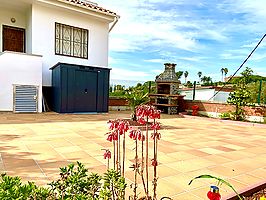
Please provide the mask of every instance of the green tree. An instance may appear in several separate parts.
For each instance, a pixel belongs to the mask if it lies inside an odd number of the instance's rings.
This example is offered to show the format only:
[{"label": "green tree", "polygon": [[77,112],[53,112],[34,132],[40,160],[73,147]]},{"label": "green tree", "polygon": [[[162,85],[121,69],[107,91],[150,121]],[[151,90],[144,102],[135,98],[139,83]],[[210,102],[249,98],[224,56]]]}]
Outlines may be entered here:
[{"label": "green tree", "polygon": [[[250,75],[248,82],[249,83],[256,82],[262,80],[262,81],[266,81],[266,77],[265,77],[258,75]],[[230,81],[231,84],[235,84],[242,78],[240,77],[235,77]]]},{"label": "green tree", "polygon": [[[255,82],[250,83],[247,85],[247,89],[250,91],[251,95],[249,103],[258,103],[258,99],[260,96],[260,99],[259,100],[261,104],[266,104],[266,81],[262,81],[262,86],[261,91],[259,91],[260,85],[260,81],[257,81]],[[261,94],[259,97],[259,92],[261,92]]]},{"label": "green tree", "polygon": [[201,80],[203,84],[201,84],[205,86],[209,86],[213,85],[212,78],[209,76],[203,76],[201,79]]},{"label": "green tree", "polygon": [[226,79],[226,75],[228,74],[228,68],[224,68],[224,73]]},{"label": "green tree", "polygon": [[222,69],[220,70],[222,74],[222,82],[224,82],[223,76],[224,74],[224,68],[220,68]]},{"label": "green tree", "polygon": [[120,85],[116,85],[116,90],[120,90],[120,91],[125,89],[125,86]]},{"label": "green tree", "polygon": [[148,81],[144,83],[143,82],[142,88],[144,91],[145,92],[151,93],[152,94],[156,93],[156,85],[155,81]]},{"label": "green tree", "polygon": [[188,88],[192,88],[193,87],[193,83],[192,83],[189,81],[187,81],[186,85]]},{"label": "green tree", "polygon": [[184,74],[185,80],[185,84],[187,82],[187,78],[189,73],[187,72],[189,71],[185,71]]},{"label": "green tree", "polygon": [[141,87],[143,85],[141,83],[137,83],[136,87]]},{"label": "green tree", "polygon": [[245,114],[244,107],[248,105],[250,101],[251,96],[251,92],[248,89],[247,85],[251,76],[253,72],[252,69],[247,67],[241,74],[243,76],[239,80],[234,86],[235,90],[229,94],[229,97],[227,101],[230,104],[235,106],[235,110],[233,113],[235,121],[236,120],[241,120],[245,119]]},{"label": "green tree", "polygon": [[179,80],[182,76],[183,74],[183,71],[180,71],[176,72],[176,75]]},{"label": "green tree", "polygon": [[197,74],[199,78],[200,82],[201,80],[202,72],[200,70]]}]

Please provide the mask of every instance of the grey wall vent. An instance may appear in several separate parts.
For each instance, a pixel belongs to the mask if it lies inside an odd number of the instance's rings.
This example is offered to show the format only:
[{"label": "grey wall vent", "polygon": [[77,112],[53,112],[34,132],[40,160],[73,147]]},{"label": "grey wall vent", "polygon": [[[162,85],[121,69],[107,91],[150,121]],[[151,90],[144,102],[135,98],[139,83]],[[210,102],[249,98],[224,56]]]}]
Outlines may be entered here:
[{"label": "grey wall vent", "polygon": [[13,111],[17,113],[30,113],[37,112],[38,110],[38,86],[28,85],[14,85],[14,90],[13,97],[14,103],[13,101],[14,108],[13,106]]}]

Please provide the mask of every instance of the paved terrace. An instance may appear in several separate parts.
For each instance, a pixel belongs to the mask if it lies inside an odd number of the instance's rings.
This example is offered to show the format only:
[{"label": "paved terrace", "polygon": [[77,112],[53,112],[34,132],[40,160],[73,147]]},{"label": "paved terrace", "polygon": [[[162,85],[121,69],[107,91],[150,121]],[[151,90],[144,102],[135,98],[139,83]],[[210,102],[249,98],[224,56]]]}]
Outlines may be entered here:
[{"label": "paved terrace", "polygon": [[[251,124],[221,121],[204,118],[177,118],[173,116],[163,115],[160,121],[164,128],[161,132],[162,138],[159,144],[159,173],[158,192],[159,196],[169,196],[178,200],[207,199],[206,194],[209,189],[210,180],[197,180],[188,187],[188,183],[193,177],[203,174],[211,174],[227,179],[239,191],[256,184],[266,181],[266,126]],[[106,121],[109,119],[129,117],[129,113],[121,112],[112,112],[108,114],[94,115],[76,115],[49,113],[41,114],[22,114],[0,113],[0,149],[1,153],[0,166],[0,171],[12,176],[16,175],[21,176],[23,180],[35,181],[38,185],[43,185],[58,177],[58,168],[78,160],[85,164],[91,171],[103,173],[106,168],[101,149],[111,146],[105,139],[107,130]],[[132,141],[128,140],[127,168],[133,163],[129,160],[134,159]],[[223,196],[230,195],[233,191],[222,185],[221,192]],[[128,184],[133,178],[133,172],[129,168],[126,173]]]}]

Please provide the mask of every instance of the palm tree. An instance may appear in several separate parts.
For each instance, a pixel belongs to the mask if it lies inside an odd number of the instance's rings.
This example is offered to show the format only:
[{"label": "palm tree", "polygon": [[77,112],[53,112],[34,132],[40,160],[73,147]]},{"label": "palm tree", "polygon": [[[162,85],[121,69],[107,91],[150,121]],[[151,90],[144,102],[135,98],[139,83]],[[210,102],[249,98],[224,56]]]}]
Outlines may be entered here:
[{"label": "palm tree", "polygon": [[224,69],[225,79],[228,72],[228,68],[224,68]]},{"label": "palm tree", "polygon": [[197,74],[199,78],[200,82],[201,80],[202,72],[200,70]]},{"label": "palm tree", "polygon": [[224,68],[220,68],[222,69],[220,70],[222,74],[222,83],[223,81]]},{"label": "palm tree", "polygon": [[203,85],[210,86],[208,85],[212,85],[212,81],[211,77],[207,76],[209,77],[206,76],[203,76],[201,79],[201,80],[203,83]]},{"label": "palm tree", "polygon": [[126,91],[125,97],[128,102],[129,106],[130,107],[132,112],[131,117],[132,120],[135,121],[136,121],[136,107],[142,104],[143,104],[147,103],[149,99],[148,97],[148,93],[141,89],[136,87],[137,88],[132,88],[132,90],[131,91],[127,90]]},{"label": "palm tree", "polygon": [[183,71],[180,71],[176,72],[176,75],[179,80],[182,76],[183,74]]},{"label": "palm tree", "polygon": [[187,72],[189,71],[185,71],[184,73],[185,79],[185,84],[187,82],[187,78],[189,73]]}]

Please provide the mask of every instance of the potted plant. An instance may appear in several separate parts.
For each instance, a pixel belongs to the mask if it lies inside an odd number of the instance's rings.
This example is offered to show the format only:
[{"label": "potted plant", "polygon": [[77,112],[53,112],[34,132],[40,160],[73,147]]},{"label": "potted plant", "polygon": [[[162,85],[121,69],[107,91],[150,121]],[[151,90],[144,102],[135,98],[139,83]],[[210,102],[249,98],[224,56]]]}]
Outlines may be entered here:
[{"label": "potted plant", "polygon": [[128,102],[130,108],[132,112],[131,117],[132,120],[135,121],[136,121],[136,107],[142,104],[144,104],[148,102],[149,101],[148,94],[148,93],[143,90],[139,88],[132,88],[131,90],[127,90],[125,96],[125,97]]}]

